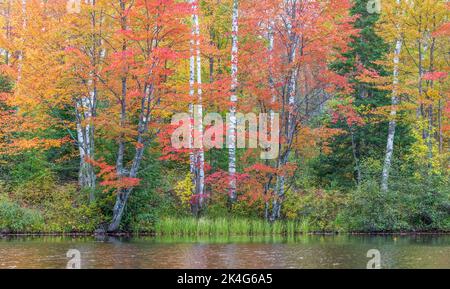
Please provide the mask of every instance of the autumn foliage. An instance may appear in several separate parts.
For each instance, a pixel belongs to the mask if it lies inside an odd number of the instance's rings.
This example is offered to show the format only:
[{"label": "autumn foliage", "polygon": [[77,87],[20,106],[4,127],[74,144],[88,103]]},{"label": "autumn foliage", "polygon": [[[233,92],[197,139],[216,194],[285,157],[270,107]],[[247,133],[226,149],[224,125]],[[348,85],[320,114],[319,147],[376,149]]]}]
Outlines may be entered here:
[{"label": "autumn foliage", "polygon": [[[228,200],[227,208],[230,213],[241,204],[257,206],[260,214],[273,221],[283,216],[282,203],[306,187],[309,165],[320,171],[313,177],[320,192],[325,186],[334,187],[334,181],[327,180],[336,173],[327,166],[326,173],[317,168],[317,162],[325,160],[338,167],[341,158],[347,166],[340,181],[361,188],[365,168],[379,163],[374,158],[384,159],[388,124],[394,124],[401,129],[390,142],[398,146],[396,140],[401,139],[401,152],[393,151],[395,156],[408,162],[427,170],[416,174],[425,177],[447,175],[450,107],[448,77],[449,4],[439,0],[415,1],[385,1],[381,15],[369,15],[363,8],[366,1],[334,0],[260,0],[225,1],[129,0],[82,2],[80,13],[68,13],[66,0],[1,1],[1,31],[0,155],[5,158],[16,158],[29,154],[54,154],[60,162],[72,162],[71,172],[61,179],[77,180],[80,192],[88,191],[91,204],[106,195],[111,196],[106,203],[114,211],[109,231],[118,229],[128,201],[135,191],[145,187],[155,161],[166,169],[158,178],[169,183],[154,190],[162,195],[175,193],[184,206],[200,206],[195,214],[204,212],[218,200]],[[174,148],[170,138],[177,128],[170,120],[176,113],[190,113],[193,105],[202,106],[202,116],[212,111],[224,117],[235,108],[240,113],[266,114],[280,118],[280,154],[273,160],[260,160],[261,148],[236,150],[236,174],[229,167],[231,157],[224,148]],[[379,37],[384,49],[368,61],[357,45],[369,46]],[[230,176],[236,180],[237,200],[230,199]],[[211,124],[202,124],[200,129],[192,128],[192,135],[201,135]],[[357,24],[373,17],[377,18],[367,29]],[[238,23],[231,23],[234,9],[239,11]],[[403,50],[395,52],[395,43],[402,39]],[[364,151],[367,147],[374,150],[370,155]]]}]

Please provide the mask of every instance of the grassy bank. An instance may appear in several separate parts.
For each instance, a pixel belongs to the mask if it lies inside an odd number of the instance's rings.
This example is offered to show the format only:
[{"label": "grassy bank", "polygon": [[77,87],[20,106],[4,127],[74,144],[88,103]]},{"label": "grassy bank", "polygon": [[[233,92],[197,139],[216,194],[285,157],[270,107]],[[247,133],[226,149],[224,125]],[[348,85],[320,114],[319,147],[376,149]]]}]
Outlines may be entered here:
[{"label": "grassy bank", "polygon": [[249,236],[282,235],[291,235],[309,233],[310,229],[307,221],[300,222],[292,221],[280,221],[271,223],[264,220],[250,219],[226,218],[209,219],[201,218],[166,218],[159,221],[155,226],[155,232],[157,235],[176,236]]}]

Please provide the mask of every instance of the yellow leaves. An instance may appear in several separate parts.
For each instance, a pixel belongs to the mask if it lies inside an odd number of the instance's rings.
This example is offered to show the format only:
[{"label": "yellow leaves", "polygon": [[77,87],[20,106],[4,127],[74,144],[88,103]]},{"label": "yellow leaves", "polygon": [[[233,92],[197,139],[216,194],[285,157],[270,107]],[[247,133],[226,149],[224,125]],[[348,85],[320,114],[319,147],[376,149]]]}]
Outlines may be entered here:
[{"label": "yellow leaves", "polygon": [[[418,121],[417,125],[412,131],[415,141],[410,148],[409,153],[405,155],[407,159],[421,167],[427,167],[431,164],[431,169],[434,174],[438,175],[445,171],[441,168],[448,168],[448,162],[449,152],[440,154],[437,142],[433,138],[423,138],[423,130],[427,128],[428,125],[426,120],[422,120]],[[419,172],[416,172],[416,177],[420,178],[421,176]],[[432,157],[430,159],[430,152]],[[430,151],[430,145],[431,146],[431,153]]]},{"label": "yellow leaves", "polygon": [[[159,118],[166,119],[170,119],[173,114],[173,112],[171,110],[163,108],[164,109],[155,109],[153,113],[154,115],[154,117]],[[181,107],[180,111],[182,111],[183,107]],[[186,107],[185,105],[184,108]]]},{"label": "yellow leaves", "polygon": [[427,97],[434,101],[441,99],[441,96],[438,90],[436,90],[431,88],[426,91],[426,93]]},{"label": "yellow leaves", "polygon": [[378,107],[376,108],[371,111],[372,115],[380,117],[379,118],[379,120],[392,120],[391,116],[390,118],[391,111],[395,110],[395,111],[399,112],[400,110],[400,106],[394,106],[390,105],[392,106],[388,106]]},{"label": "yellow leaves", "polygon": [[191,174],[187,174],[185,178],[179,182],[177,184],[174,189],[174,190],[176,194],[180,199],[183,206],[188,207],[189,207],[192,195],[193,189],[194,191],[194,186],[192,180],[192,176]]},{"label": "yellow leaves", "polygon": [[[369,83],[376,84],[379,89],[389,91],[395,91],[401,103],[395,107],[388,106],[379,108],[372,113],[384,120],[391,120],[390,113],[394,107],[398,113],[396,117],[397,121],[408,122],[414,130],[416,140],[412,149],[412,161],[428,166],[430,154],[433,153],[433,163],[441,155],[437,149],[439,140],[439,134],[438,130],[442,129],[445,139],[445,131],[447,120],[445,116],[439,119],[443,103],[447,101],[447,96],[449,88],[446,76],[448,72],[448,52],[450,48],[450,43],[447,38],[448,31],[448,19],[449,13],[447,0],[422,0],[400,1],[399,5],[396,0],[383,1],[382,14],[377,25],[377,32],[390,46],[391,53],[387,55],[385,60],[376,63],[385,67],[390,75],[384,79],[375,79]],[[402,42],[402,46],[398,68],[399,73],[398,78],[399,83],[394,87],[393,83],[394,59],[394,54],[395,43],[399,38]],[[427,135],[433,136],[428,139]],[[438,125],[439,121],[443,122]]]}]

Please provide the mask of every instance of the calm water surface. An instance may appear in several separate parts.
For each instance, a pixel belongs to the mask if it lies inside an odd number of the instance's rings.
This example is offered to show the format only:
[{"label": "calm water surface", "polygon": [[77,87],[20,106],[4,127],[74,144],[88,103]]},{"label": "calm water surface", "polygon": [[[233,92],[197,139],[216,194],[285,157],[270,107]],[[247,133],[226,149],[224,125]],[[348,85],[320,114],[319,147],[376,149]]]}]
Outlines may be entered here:
[{"label": "calm water surface", "polygon": [[134,238],[119,238],[109,237],[101,238],[39,237],[13,238],[0,238],[0,268],[65,268],[67,261],[66,252],[70,249],[76,249],[81,252],[82,268],[191,268],[195,269],[210,268],[235,268],[239,269],[278,268],[365,268],[368,261],[367,252],[371,249],[378,249],[381,253],[382,268],[450,268],[450,236],[379,236],[375,237],[365,236],[301,236],[294,238],[242,238],[236,237],[213,239],[154,238],[150,237]]}]

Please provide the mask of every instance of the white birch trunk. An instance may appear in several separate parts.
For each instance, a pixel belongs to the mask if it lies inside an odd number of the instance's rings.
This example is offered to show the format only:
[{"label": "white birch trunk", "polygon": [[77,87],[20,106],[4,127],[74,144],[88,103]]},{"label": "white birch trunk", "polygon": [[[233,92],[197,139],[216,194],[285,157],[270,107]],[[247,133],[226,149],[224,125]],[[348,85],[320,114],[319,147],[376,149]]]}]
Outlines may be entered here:
[{"label": "white birch trunk", "polygon": [[[271,19],[268,29],[269,51],[269,67],[270,65],[269,72],[269,87],[272,95],[271,104],[273,105],[275,104],[277,100],[276,96],[275,87],[272,70],[271,66],[273,62],[274,39],[274,30],[275,22]],[[273,109],[271,109],[270,112],[270,127],[273,127],[273,123],[275,115]]]},{"label": "white birch trunk", "polygon": [[[274,39],[274,30],[275,22],[272,20],[270,20],[268,31],[268,39],[269,45],[268,49],[269,53],[269,88],[271,92],[272,96],[271,103],[273,106],[277,100],[274,81],[273,76],[272,67],[273,61]],[[274,128],[273,127],[275,116],[275,112],[272,107],[269,112],[270,118],[269,120],[270,124],[270,128]],[[268,220],[269,218],[269,203],[270,202],[266,201],[265,206],[265,219]],[[269,194],[271,180],[269,180],[266,185],[265,190],[265,194]]]},{"label": "white birch trunk", "polygon": [[194,22],[196,41],[197,70],[197,83],[198,87],[197,94],[198,92],[197,107],[197,117],[196,126],[198,142],[198,146],[197,159],[196,161],[197,165],[198,175],[196,183],[196,193],[198,197],[198,204],[200,208],[203,206],[204,198],[204,181],[205,177],[204,172],[204,160],[205,162],[203,143],[203,117],[202,94],[202,72],[201,61],[200,38],[199,11],[198,0],[195,4]]},{"label": "white birch trunk", "polygon": [[[80,155],[79,184],[81,188],[89,190],[89,195],[90,201],[94,201],[95,197],[94,195],[96,179],[95,172],[93,166],[89,161],[94,159],[94,127],[90,124],[94,113],[94,103],[96,100],[96,91],[94,87],[89,94],[89,96],[85,96],[78,100],[76,104],[77,122],[77,131],[78,147]],[[92,80],[89,80],[90,87],[92,84]]]},{"label": "white birch trunk", "polygon": [[[402,40],[400,38],[396,40],[395,52],[394,50],[394,61],[393,82],[393,86],[391,102],[392,106],[389,125],[385,159],[382,173],[381,188],[382,192],[387,192],[388,190],[389,177],[394,149],[394,143],[396,128],[397,122],[396,124],[397,106],[399,103],[398,93],[399,75],[399,67],[400,57],[402,46]],[[397,3],[400,4],[400,0],[397,0]]]},{"label": "white birch trunk", "polygon": [[[192,210],[195,215],[198,214],[199,210],[202,206],[204,201],[204,161],[203,138],[203,118],[202,95],[201,54],[200,41],[199,9],[197,0],[191,0],[193,12],[192,19],[192,31],[190,43],[190,96],[191,102],[189,105],[189,111],[193,121],[190,122],[189,127],[191,132],[190,136],[191,138],[189,142],[190,146],[190,169],[194,189],[193,194],[195,198]],[[195,99],[195,85],[197,79],[197,99]]]},{"label": "white birch trunk", "polygon": [[238,19],[239,15],[238,4],[238,0],[233,0],[232,33],[232,41],[231,64],[231,96],[230,100],[231,102],[229,114],[228,149],[229,147],[229,178],[230,176],[229,185],[229,191],[231,202],[236,201],[237,197],[236,187],[237,189],[236,176],[236,136],[237,124],[236,113],[238,97],[237,98],[238,78]]},{"label": "white birch trunk", "polygon": [[[190,171],[192,178],[194,189],[196,187],[195,168],[195,155],[193,150],[194,146],[194,131],[193,127],[194,111],[194,100],[195,88],[194,90],[195,82],[195,56],[194,51],[195,39],[194,41],[195,35],[195,29],[193,26],[192,29],[190,44],[190,53],[189,86],[190,90],[189,93],[190,99],[189,108],[189,112],[191,117],[189,125],[190,136],[189,145],[190,167]],[[195,191],[192,192],[195,194]]]},{"label": "white birch trunk", "polygon": [[[94,167],[88,160],[94,160],[95,157],[94,152],[95,147],[94,134],[95,127],[92,123],[92,120],[95,115],[97,96],[97,89],[95,79],[96,71],[91,71],[87,82],[87,86],[89,90],[89,95],[81,97],[76,104],[77,114],[77,123],[78,145],[80,153],[79,186],[83,189],[89,190],[89,197],[91,202],[95,200],[96,177]],[[92,67],[96,67],[105,56],[105,50],[101,48],[102,39],[96,39],[96,13],[95,10],[91,16],[92,40],[92,47],[90,47],[91,55],[90,55]],[[97,3],[93,0],[86,2],[91,5],[95,5]]]}]

